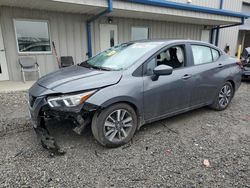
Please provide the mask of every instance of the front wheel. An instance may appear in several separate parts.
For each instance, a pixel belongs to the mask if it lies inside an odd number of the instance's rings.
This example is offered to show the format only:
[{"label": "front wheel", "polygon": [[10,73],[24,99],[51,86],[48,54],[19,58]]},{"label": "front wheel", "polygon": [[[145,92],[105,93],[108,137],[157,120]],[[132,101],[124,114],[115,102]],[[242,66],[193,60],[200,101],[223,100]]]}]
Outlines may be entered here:
[{"label": "front wheel", "polygon": [[99,113],[96,113],[93,118],[91,128],[92,128],[92,132],[96,140],[102,145],[108,147],[117,147],[125,144],[129,142],[132,138],[136,130],[137,126],[137,116],[133,108],[129,105],[125,103],[117,103],[105,109]]},{"label": "front wheel", "polygon": [[234,89],[231,83],[230,82],[226,82],[218,93],[213,103],[210,107],[216,110],[220,110],[218,111],[225,110],[227,108],[231,101],[234,95]]}]

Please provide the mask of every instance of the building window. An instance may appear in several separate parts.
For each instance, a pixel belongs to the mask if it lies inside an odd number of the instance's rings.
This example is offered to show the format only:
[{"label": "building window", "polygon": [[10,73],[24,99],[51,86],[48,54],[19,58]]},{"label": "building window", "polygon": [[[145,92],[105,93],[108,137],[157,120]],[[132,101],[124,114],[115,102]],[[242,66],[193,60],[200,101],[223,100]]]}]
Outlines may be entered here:
[{"label": "building window", "polygon": [[20,53],[46,53],[51,52],[51,48],[50,41],[48,23],[47,21],[43,21],[23,20],[16,20],[14,21],[16,36],[18,51]]},{"label": "building window", "polygon": [[148,39],[149,33],[149,28],[147,27],[132,27],[131,34],[131,38],[134,42],[134,40],[139,40]]}]

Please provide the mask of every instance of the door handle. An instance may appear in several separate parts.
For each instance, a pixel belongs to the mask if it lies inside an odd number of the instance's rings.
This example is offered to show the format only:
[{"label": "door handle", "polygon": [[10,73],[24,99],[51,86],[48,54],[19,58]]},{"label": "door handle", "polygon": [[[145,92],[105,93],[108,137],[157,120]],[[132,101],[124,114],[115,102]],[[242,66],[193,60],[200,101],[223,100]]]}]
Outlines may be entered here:
[{"label": "door handle", "polygon": [[223,68],[225,66],[223,64],[219,64],[218,67],[219,68]]},{"label": "door handle", "polygon": [[1,49],[0,51],[3,52],[5,51],[5,49]]},{"label": "door handle", "polygon": [[186,74],[181,78],[185,80],[186,80],[192,77],[191,76],[190,74]]}]

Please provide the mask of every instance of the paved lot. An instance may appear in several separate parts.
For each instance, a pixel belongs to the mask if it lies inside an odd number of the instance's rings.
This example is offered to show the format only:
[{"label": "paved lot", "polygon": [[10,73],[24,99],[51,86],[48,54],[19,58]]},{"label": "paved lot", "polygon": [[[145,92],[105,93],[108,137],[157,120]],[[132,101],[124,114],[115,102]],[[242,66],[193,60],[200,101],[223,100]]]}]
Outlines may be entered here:
[{"label": "paved lot", "polygon": [[[229,108],[222,112],[216,112],[207,108],[203,108],[155,123],[143,127],[135,136],[132,143],[116,149],[106,149],[96,143],[89,128],[83,136],[78,136],[71,131],[71,126],[69,122],[60,123],[54,121],[50,122],[51,129],[59,143],[67,152],[64,156],[52,157],[39,144],[27,118],[27,108],[25,102],[25,92],[0,94],[0,183],[0,187],[126,187],[250,187],[250,83],[243,83]],[[205,158],[210,161],[210,166],[206,168],[203,164]]]}]

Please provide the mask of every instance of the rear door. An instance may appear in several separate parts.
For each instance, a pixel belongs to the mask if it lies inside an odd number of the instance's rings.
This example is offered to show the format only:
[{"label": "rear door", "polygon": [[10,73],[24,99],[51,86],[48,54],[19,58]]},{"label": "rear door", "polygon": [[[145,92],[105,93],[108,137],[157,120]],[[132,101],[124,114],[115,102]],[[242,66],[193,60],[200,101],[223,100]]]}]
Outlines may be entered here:
[{"label": "rear door", "polygon": [[[190,62],[190,55],[187,53],[185,44],[180,44],[178,45],[170,46],[153,56],[148,62],[144,63],[144,74],[143,78],[144,90],[144,117],[145,121],[159,118],[164,116],[168,114],[174,113],[188,108],[192,89],[194,82],[193,83],[192,70],[188,66]],[[152,78],[154,68],[160,64],[163,64],[171,66],[173,64],[173,72],[171,75],[160,76],[157,80],[153,81]],[[175,52],[178,57],[178,61],[180,62],[180,67],[177,62],[173,62],[174,57],[172,53],[172,60],[168,51],[169,48],[173,49],[169,51]]]},{"label": "rear door", "polygon": [[223,80],[224,72],[223,74],[225,63],[221,58],[221,52],[218,50],[209,46],[198,44],[190,44],[189,48],[191,52],[193,55],[193,60],[192,73],[194,80],[194,85],[190,101],[190,105],[192,106],[196,106],[208,104],[212,102],[213,101],[219,86],[223,83],[224,79]]}]

